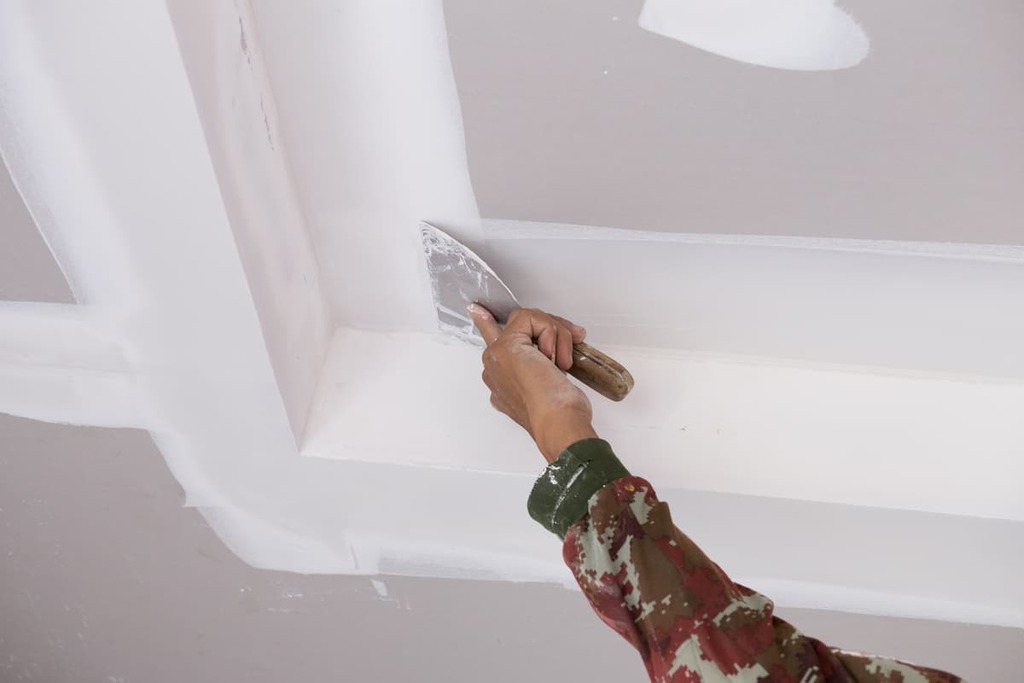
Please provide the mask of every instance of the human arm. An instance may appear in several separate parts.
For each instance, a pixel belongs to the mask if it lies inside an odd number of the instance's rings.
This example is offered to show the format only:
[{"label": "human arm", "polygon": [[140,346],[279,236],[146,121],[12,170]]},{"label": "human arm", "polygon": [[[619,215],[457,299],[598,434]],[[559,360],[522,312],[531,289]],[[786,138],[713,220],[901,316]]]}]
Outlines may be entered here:
[{"label": "human arm", "polygon": [[771,600],[734,582],[673,524],[668,506],[659,500],[648,481],[631,475],[606,442],[596,438],[589,401],[561,372],[567,369],[559,345],[582,337],[583,331],[567,322],[539,311],[516,312],[503,331],[484,310],[470,311],[489,346],[484,353],[484,380],[492,392],[492,403],[529,431],[550,464],[535,485],[528,505],[531,516],[564,540],[563,556],[597,615],[640,651],[652,680],[665,681],[912,681],[931,683],[959,681],[955,676],[886,659],[841,652],[805,636],[788,623],[775,617]]},{"label": "human arm", "polygon": [[509,416],[529,433],[548,462],[555,460],[568,446],[577,441],[597,436],[592,425],[592,408],[585,394],[568,380],[564,374],[572,365],[572,345],[585,339],[586,330],[563,319],[535,309],[518,309],[511,314],[503,330],[485,308],[474,304],[470,312],[487,345],[482,354],[483,368],[482,379],[491,391],[491,403],[498,410]]},{"label": "human arm", "polygon": [[530,499],[530,514],[552,532],[564,537],[563,557],[597,615],[639,651],[652,681],[770,681],[782,683],[811,681],[952,683],[961,679],[946,673],[885,658],[838,650],[810,637],[774,615],[774,605],[767,597],[736,583],[674,524],[668,505],[660,501],[649,481],[628,474],[605,441],[593,440],[575,443],[538,478]]}]

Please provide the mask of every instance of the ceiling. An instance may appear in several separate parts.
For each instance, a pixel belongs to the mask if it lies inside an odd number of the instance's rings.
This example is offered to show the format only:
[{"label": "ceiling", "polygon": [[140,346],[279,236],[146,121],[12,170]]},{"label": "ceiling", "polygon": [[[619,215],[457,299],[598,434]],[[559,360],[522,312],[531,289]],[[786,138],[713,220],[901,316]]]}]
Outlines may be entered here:
[{"label": "ceiling", "polygon": [[[418,220],[434,220],[480,249],[528,300],[573,311],[635,371],[639,385],[627,405],[597,404],[600,426],[638,470],[652,477],[688,530],[730,571],[773,594],[782,610],[831,641],[948,665],[983,680],[1013,680],[1021,622],[1024,555],[1016,417],[1024,407],[1019,359],[1024,271],[1015,187],[1021,179],[1019,69],[1010,37],[1022,16],[1017,5],[849,3],[873,41],[869,59],[850,71],[799,74],[734,63],[636,28],[640,2],[524,3],[518,8],[379,0],[191,3],[174,1],[115,9],[69,6],[54,16],[29,3],[0,15],[0,246],[0,326],[0,413],[0,460],[14,505],[3,504],[4,603],[18,618],[0,637],[26,656],[1,665],[18,675],[57,681],[83,670],[126,680],[163,667],[170,677],[222,677],[241,662],[256,679],[277,680],[288,663],[326,680],[342,666],[402,678],[410,669],[457,681],[448,653],[472,643],[479,668],[495,660],[544,661],[566,622],[589,652],[599,630],[572,592],[519,582],[567,583],[555,544],[523,515],[523,500],[539,466],[527,438],[489,409],[478,376],[478,352],[437,337],[417,233]],[[452,602],[493,604],[499,618],[486,630],[455,615]],[[629,652],[608,647],[592,660],[596,671],[634,671]],[[844,532],[780,552],[776,530],[818,538],[822,526]],[[462,505],[467,490],[488,502],[467,525]],[[322,635],[344,632],[346,647],[325,646]],[[852,543],[875,549],[836,562]],[[140,625],[166,627],[159,640]]]},{"label": "ceiling", "polygon": [[[182,509],[183,493],[146,433],[74,428],[0,416],[0,501],[0,612],[0,680],[66,683],[88,680],[160,683],[246,679],[255,683],[300,680],[310,683],[345,680],[477,682],[485,670],[488,681],[553,683],[580,676],[638,682],[645,679],[637,658],[620,638],[595,620],[579,594],[555,586],[393,577],[309,576],[255,569],[243,563],[223,545],[196,510]],[[1019,630],[784,609],[779,613],[801,626],[848,648],[892,653],[956,670],[972,680],[1012,683],[1024,664]],[[487,605],[486,609],[465,609],[466,605]]]},{"label": "ceiling", "polygon": [[842,4],[871,36],[871,53],[854,69],[822,72],[788,71],[740,63],[640,29],[641,0],[597,0],[585,3],[532,0],[508,4],[445,0],[444,6],[475,194],[484,217],[676,232],[772,235],[1023,244],[1024,90],[1009,85],[1024,82],[1019,36],[1024,28],[1024,5],[1013,0],[987,2],[850,0]]},{"label": "ceiling", "polygon": [[0,300],[70,303],[74,300],[68,285],[14,185],[6,164],[0,164],[0,258]]}]

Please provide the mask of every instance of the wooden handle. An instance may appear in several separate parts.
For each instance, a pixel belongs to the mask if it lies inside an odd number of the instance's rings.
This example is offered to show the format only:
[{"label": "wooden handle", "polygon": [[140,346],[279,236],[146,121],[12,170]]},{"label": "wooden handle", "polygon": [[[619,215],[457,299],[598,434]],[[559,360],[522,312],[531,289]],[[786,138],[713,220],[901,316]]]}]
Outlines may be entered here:
[{"label": "wooden handle", "polygon": [[634,385],[633,377],[621,364],[597,349],[582,342],[574,345],[573,350],[573,364],[569,371],[571,375],[604,396],[614,401],[620,401],[630,392]]}]

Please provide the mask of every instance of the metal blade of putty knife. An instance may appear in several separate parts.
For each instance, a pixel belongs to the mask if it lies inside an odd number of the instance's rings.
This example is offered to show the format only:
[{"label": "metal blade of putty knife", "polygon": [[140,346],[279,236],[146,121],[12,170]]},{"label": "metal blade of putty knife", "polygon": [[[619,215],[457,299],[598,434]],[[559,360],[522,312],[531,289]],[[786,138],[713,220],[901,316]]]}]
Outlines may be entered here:
[{"label": "metal blade of putty knife", "polygon": [[[492,312],[498,322],[504,324],[512,311],[520,307],[519,302],[494,271],[473,251],[437,227],[423,222],[420,227],[440,327],[441,331],[479,346],[484,344],[466,309],[471,303],[478,303]],[[634,379],[623,366],[602,352],[582,342],[573,346],[573,364],[568,373],[599,393],[615,401],[622,400],[634,386]]]}]

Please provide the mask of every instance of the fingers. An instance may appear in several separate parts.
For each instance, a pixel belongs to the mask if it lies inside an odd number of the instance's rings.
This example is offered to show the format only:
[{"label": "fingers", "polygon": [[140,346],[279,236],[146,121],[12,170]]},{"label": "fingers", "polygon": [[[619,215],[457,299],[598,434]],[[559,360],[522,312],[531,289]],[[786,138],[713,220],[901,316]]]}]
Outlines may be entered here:
[{"label": "fingers", "polygon": [[[510,315],[506,330],[513,334],[523,335],[523,343],[534,343],[540,352],[565,372],[572,367],[573,345],[582,341],[586,334],[585,329],[561,317],[552,315],[538,309],[518,309]],[[473,321],[485,342],[490,345],[497,341],[502,334],[502,329],[487,309],[478,304],[472,304],[468,309]]]},{"label": "fingers", "polygon": [[562,371],[568,371],[571,367],[573,363],[573,338],[571,330],[563,324],[560,323],[560,327],[556,345],[555,363]]},{"label": "fingers", "polygon": [[474,323],[485,342],[489,345],[495,342],[501,334],[501,328],[496,321],[491,313],[481,305],[474,303],[468,307],[468,311]]},{"label": "fingers", "polygon": [[559,316],[552,316],[557,320],[564,324],[571,331],[572,343],[575,344],[584,341],[586,334],[586,330],[581,326],[577,325],[566,319]]},{"label": "fingers", "polygon": [[541,332],[537,339],[537,348],[563,371],[567,371],[572,366],[572,334],[570,329],[558,318],[539,311],[533,312],[535,328],[539,327]]},{"label": "fingers", "polygon": [[542,320],[535,323],[534,328],[540,327],[540,333],[535,337],[538,350],[547,358],[555,362],[558,331],[555,325],[546,324]]},{"label": "fingers", "polygon": [[564,319],[537,309],[520,309],[511,315],[506,329],[513,334],[519,334],[529,338],[530,342],[535,344],[540,352],[555,363],[561,370],[566,371],[572,367],[572,350],[573,344],[583,340],[585,333],[583,328]]}]

